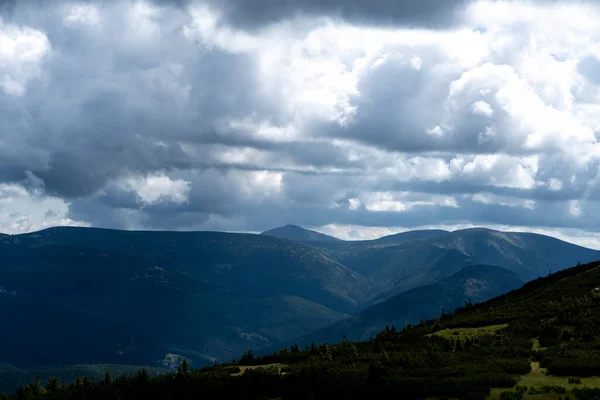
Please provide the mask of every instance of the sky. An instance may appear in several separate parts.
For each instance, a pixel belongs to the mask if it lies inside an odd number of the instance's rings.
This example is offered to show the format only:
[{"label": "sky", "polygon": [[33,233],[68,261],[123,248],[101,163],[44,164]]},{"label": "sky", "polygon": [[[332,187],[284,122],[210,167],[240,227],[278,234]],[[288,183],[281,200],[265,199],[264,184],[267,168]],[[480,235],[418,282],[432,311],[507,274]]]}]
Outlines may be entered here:
[{"label": "sky", "polygon": [[58,225],[76,225],[123,229],[204,230],[258,232],[291,222],[346,239],[365,239],[416,228],[459,228],[477,226],[541,233],[600,249],[600,6],[599,2],[422,0],[418,2],[339,0],[103,0],[0,0],[0,232],[16,234]]}]

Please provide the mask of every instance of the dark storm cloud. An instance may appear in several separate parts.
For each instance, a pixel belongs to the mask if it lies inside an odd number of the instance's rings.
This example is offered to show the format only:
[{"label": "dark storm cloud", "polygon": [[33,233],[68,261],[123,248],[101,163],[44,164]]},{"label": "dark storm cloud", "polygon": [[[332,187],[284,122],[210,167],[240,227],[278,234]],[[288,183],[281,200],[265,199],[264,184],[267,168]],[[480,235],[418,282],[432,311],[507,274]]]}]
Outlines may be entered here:
[{"label": "dark storm cloud", "polygon": [[398,25],[418,27],[443,27],[455,22],[457,8],[464,7],[467,1],[463,0],[428,0],[414,1],[402,0],[398,1],[388,0],[363,1],[359,0],[221,0],[213,3],[223,10],[227,19],[235,25],[247,28],[254,28],[299,15],[337,17],[354,23],[374,25]]},{"label": "dark storm cloud", "polygon": [[[119,48],[111,39],[77,35],[64,27],[49,24],[44,30],[53,46],[67,56],[49,58],[46,65],[50,78],[45,85],[33,85],[25,98],[17,99],[0,92],[0,104],[6,102],[7,106],[0,110],[8,135],[14,137],[13,146],[0,149],[1,173],[7,181],[23,180],[23,169],[30,170],[44,180],[48,194],[66,198],[73,198],[91,195],[105,186],[108,181],[128,173],[141,173],[163,169],[181,169],[204,166],[202,160],[193,159],[181,149],[177,139],[207,141],[204,137],[214,132],[213,123],[221,118],[243,117],[252,105],[260,105],[255,97],[256,87],[251,78],[251,61],[245,56],[235,56],[216,50],[204,50],[182,40],[179,32],[168,33],[157,42],[139,43],[131,48]],[[186,78],[191,84],[189,90],[182,89],[188,99],[187,112],[179,114],[172,107],[173,98],[162,90],[160,79],[170,79],[169,70],[157,70],[157,77],[143,75],[161,66],[165,57],[192,64],[186,72]],[[158,80],[154,87],[152,79]]]}]

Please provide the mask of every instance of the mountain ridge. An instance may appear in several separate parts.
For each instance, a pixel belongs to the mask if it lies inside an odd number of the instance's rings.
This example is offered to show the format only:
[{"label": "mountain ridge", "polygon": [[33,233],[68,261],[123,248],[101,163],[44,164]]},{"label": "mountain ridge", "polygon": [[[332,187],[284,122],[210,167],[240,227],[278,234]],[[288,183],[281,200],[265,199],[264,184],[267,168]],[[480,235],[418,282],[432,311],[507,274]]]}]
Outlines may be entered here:
[{"label": "mountain ridge", "polygon": [[341,242],[342,240],[335,237],[311,230],[306,229],[297,225],[287,224],[287,225],[262,232],[260,235],[271,236],[289,240],[309,242],[317,241],[326,242]]}]

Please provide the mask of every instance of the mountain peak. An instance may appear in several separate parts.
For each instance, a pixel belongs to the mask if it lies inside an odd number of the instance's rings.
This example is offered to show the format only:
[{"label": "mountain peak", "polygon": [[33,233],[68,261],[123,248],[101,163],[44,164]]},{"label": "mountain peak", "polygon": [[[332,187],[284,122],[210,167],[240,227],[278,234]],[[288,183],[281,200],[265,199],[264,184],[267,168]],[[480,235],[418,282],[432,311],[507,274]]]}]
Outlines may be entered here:
[{"label": "mountain peak", "polygon": [[261,235],[271,236],[284,239],[297,241],[310,242],[317,241],[326,242],[341,241],[340,239],[314,231],[306,229],[290,223],[284,226],[262,232]]}]

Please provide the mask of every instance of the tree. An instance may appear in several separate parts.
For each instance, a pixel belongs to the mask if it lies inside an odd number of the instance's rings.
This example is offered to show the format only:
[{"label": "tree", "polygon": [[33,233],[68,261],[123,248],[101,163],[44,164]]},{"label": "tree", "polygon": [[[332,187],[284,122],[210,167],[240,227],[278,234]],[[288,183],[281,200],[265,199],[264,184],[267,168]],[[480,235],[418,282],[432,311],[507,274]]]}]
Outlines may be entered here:
[{"label": "tree", "polygon": [[248,351],[243,354],[240,360],[240,361],[242,364],[250,362],[254,360],[255,358],[251,349],[248,350]]},{"label": "tree", "polygon": [[189,371],[189,365],[187,360],[188,359],[184,357],[178,369],[178,375],[186,375]]},{"label": "tree", "polygon": [[457,339],[456,342],[455,351],[458,352],[462,352],[464,349],[462,342],[460,339]]},{"label": "tree", "polygon": [[112,378],[109,370],[107,368],[104,379],[104,384],[107,385],[111,385],[112,383]]},{"label": "tree", "polygon": [[137,376],[137,382],[143,384],[147,383],[149,379],[149,375],[147,370],[146,369],[142,369],[138,371]]},{"label": "tree", "polygon": [[52,377],[48,379],[48,381],[46,387],[48,391],[56,391],[60,389],[60,384],[58,378],[54,377]]}]

